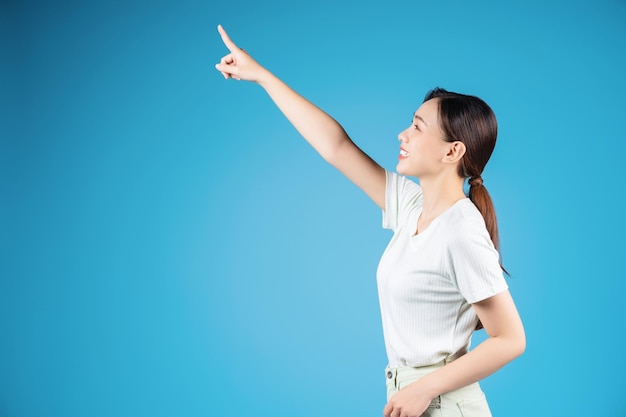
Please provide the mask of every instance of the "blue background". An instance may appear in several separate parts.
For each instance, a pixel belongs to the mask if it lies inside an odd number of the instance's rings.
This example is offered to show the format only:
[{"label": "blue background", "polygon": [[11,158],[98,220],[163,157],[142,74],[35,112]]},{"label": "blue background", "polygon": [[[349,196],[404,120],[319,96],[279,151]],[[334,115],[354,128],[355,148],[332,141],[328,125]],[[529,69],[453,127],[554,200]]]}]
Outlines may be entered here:
[{"label": "blue background", "polygon": [[498,2],[432,1],[341,2],[333,1],[118,1],[5,1],[1,3],[0,104],[0,416],[380,416],[385,402],[384,376],[385,356],[375,282],[375,268],[390,235],[380,227],[381,213],[364,195],[310,149],[257,85],[223,79],[213,66],[226,52],[215,29],[221,22],[236,42],[296,89],[338,119],[357,143],[384,167],[394,170],[398,151],[397,134],[406,127],[426,91],[436,86],[480,96],[493,106],[500,123],[499,143],[483,177],[498,208],[504,264],[513,276],[507,280],[526,326],[528,346],[525,355],[482,382],[495,416],[626,416],[626,361],[623,349],[625,276],[624,193],[626,62],[626,4],[623,0]]}]

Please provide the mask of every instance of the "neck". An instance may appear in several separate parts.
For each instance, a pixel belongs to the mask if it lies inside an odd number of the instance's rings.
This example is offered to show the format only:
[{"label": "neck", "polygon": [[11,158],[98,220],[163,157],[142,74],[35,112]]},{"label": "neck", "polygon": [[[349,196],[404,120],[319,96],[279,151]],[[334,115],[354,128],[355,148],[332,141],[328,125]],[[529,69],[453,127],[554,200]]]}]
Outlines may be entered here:
[{"label": "neck", "polygon": [[463,188],[464,180],[455,173],[452,175],[441,175],[434,177],[430,177],[420,178],[420,184],[422,188],[424,200],[423,201],[423,207],[421,217],[425,219],[432,219],[438,216],[457,202],[466,198]]}]

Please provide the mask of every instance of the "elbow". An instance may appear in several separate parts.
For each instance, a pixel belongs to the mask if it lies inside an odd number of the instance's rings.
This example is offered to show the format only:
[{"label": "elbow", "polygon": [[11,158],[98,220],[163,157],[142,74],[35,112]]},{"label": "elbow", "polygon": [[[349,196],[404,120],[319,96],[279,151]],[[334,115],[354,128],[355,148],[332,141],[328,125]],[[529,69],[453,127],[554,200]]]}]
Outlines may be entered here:
[{"label": "elbow", "polygon": [[341,161],[345,159],[345,153],[349,145],[352,145],[352,142],[346,137],[339,140],[329,143],[327,147],[318,151],[324,160],[333,166],[337,166],[341,164]]},{"label": "elbow", "polygon": [[520,333],[511,339],[510,344],[510,352],[513,360],[514,359],[520,356],[525,352],[526,346],[526,339],[523,329]]},{"label": "elbow", "polygon": [[514,358],[516,358],[520,356],[525,352],[526,346],[526,341],[524,337],[522,337],[521,340],[517,341],[513,349]]},{"label": "elbow", "polygon": [[510,362],[522,355],[525,351],[526,347],[526,339],[523,330],[520,331],[504,335],[494,336],[491,337],[499,341],[501,355],[505,363]]},{"label": "elbow", "polygon": [[337,166],[341,160],[341,159],[338,146],[334,147],[319,151],[320,156],[328,163],[333,166]]},{"label": "elbow", "polygon": [[519,348],[519,355],[517,356],[520,356],[525,352],[526,348],[526,339],[525,334],[523,334],[520,339],[521,339],[519,343],[520,347]]}]

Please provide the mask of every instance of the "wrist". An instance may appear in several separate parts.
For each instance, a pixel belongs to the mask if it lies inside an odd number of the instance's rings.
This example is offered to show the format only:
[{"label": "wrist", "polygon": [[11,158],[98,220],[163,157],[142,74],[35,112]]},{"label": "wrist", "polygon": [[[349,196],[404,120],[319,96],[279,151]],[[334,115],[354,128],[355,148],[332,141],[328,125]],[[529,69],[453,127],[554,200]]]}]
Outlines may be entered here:
[{"label": "wrist", "polygon": [[271,80],[276,78],[271,72],[263,67],[262,67],[257,78],[256,78],[255,82],[265,89],[266,87],[267,89],[268,85],[273,81]]},{"label": "wrist", "polygon": [[439,395],[443,393],[437,388],[436,379],[437,378],[433,378],[433,373],[426,375],[413,383],[411,385],[416,392],[431,400]]}]

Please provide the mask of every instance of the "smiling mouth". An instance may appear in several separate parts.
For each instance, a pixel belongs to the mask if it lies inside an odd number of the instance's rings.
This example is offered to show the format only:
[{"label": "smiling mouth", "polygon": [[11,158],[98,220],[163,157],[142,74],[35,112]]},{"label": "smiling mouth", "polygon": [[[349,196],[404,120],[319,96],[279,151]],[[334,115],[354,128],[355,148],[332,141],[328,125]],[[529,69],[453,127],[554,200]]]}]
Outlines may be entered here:
[{"label": "smiling mouth", "polygon": [[410,153],[402,149],[400,149],[400,156],[404,158],[408,157],[410,154]]}]

